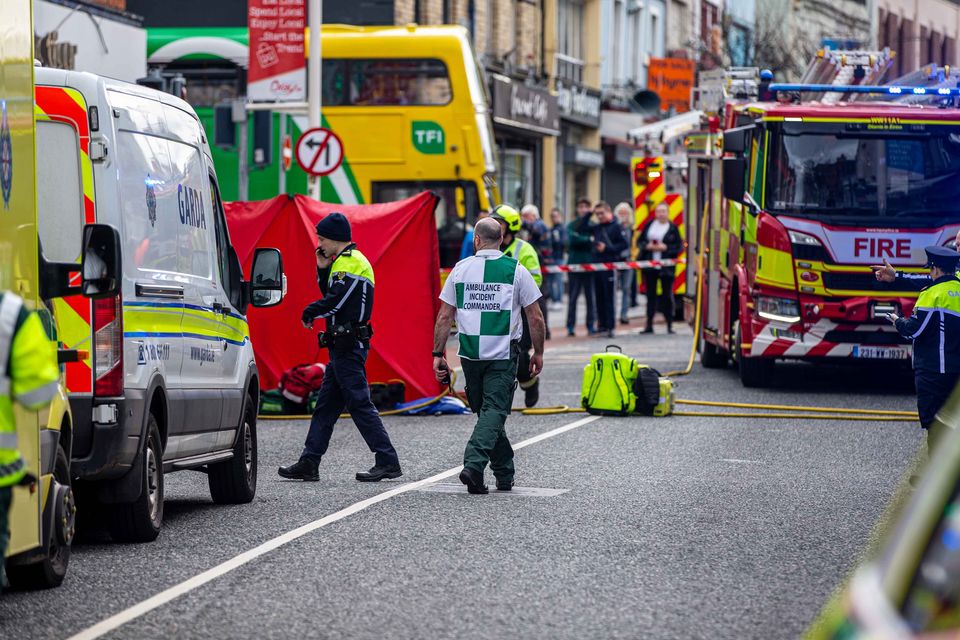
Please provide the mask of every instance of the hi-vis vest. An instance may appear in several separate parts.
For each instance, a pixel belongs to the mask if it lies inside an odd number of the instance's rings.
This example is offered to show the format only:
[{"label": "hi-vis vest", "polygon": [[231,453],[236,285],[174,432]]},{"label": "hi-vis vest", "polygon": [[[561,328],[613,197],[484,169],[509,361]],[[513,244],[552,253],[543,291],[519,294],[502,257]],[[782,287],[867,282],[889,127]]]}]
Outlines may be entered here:
[{"label": "hi-vis vest", "polygon": [[26,473],[26,464],[19,452],[13,409],[14,399],[25,408],[33,410],[39,409],[49,403],[56,393],[59,376],[56,353],[39,317],[25,308],[20,298],[8,292],[0,295],[0,488],[17,484]]},{"label": "hi-vis vest", "polygon": [[896,326],[901,335],[914,341],[913,356],[915,369],[929,372],[948,373],[960,373],[960,280],[952,275],[940,279],[920,293],[915,304],[912,317],[898,320]]},{"label": "hi-vis vest", "polygon": [[514,285],[518,263],[515,259],[502,255],[495,258],[475,256],[458,263],[449,277],[453,279],[456,295],[456,315],[459,343],[459,357],[472,360],[505,360],[510,358],[511,329],[514,325],[513,318]]},{"label": "hi-vis vest", "polygon": [[528,270],[533,277],[535,283],[539,288],[542,283],[542,273],[537,252],[531,244],[515,237],[513,241],[504,251],[504,255],[515,259],[524,267]]}]

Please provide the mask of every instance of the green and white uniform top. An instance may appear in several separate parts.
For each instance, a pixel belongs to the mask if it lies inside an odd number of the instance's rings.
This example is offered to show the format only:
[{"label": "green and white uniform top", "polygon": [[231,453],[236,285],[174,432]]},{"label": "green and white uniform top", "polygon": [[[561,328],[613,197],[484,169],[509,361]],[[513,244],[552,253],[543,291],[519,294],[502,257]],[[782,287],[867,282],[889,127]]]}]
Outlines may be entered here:
[{"label": "green and white uniform top", "polygon": [[529,270],[518,267],[519,262],[497,250],[479,250],[476,255],[457,262],[447,279],[440,296],[440,300],[455,307],[459,339],[459,357],[473,360],[506,360],[510,358],[510,341],[520,339],[522,332],[521,314],[524,308],[536,302],[542,295]]}]

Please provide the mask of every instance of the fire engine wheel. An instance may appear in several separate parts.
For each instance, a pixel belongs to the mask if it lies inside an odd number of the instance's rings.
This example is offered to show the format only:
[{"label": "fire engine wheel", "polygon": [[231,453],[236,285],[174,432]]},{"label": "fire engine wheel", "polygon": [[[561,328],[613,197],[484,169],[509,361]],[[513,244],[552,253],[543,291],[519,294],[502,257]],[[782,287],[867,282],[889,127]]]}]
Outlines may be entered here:
[{"label": "fire engine wheel", "polygon": [[155,540],[158,536],[162,525],[164,492],[162,449],[158,424],[152,412],[148,417],[147,434],[141,453],[143,461],[142,468],[142,490],[140,495],[133,503],[113,505],[109,530],[112,538],[118,542],[149,542]]},{"label": "fire engine wheel", "polygon": [[47,508],[52,509],[52,526],[43,526],[44,532],[48,537],[47,544],[47,553],[39,562],[23,565],[12,565],[8,567],[8,577],[14,587],[25,589],[45,589],[60,586],[67,572],[75,528],[76,509],[71,484],[68,459],[62,447],[58,445],[55,467],[48,500],[52,501]]},{"label": "fire engine wheel", "polygon": [[213,502],[220,504],[242,504],[251,502],[255,496],[257,483],[257,447],[256,424],[256,403],[249,395],[245,403],[244,412],[234,450],[234,455],[232,459],[212,465],[208,468],[208,482]]},{"label": "fire engine wheel", "polygon": [[701,363],[704,368],[712,369],[723,368],[727,366],[728,360],[727,352],[721,349],[715,345],[701,338],[701,344],[700,357]]},{"label": "fire engine wheel", "polygon": [[736,360],[740,379],[743,386],[749,388],[760,388],[768,386],[773,372],[773,361],[765,358],[753,358],[745,357],[743,353],[740,322],[737,320],[734,333],[735,337]]}]

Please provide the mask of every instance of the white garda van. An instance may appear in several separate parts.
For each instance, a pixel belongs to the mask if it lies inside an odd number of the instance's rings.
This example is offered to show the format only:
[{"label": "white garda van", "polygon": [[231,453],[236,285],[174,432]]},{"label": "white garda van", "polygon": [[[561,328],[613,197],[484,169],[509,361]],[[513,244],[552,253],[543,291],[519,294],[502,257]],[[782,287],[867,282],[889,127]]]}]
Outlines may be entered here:
[{"label": "white garda van", "polygon": [[71,460],[79,507],[104,516],[115,541],[150,541],[158,535],[163,519],[164,473],[192,468],[206,473],[215,503],[251,502],[256,492],[258,377],[245,314],[248,306],[273,306],[285,295],[282,261],[277,249],[256,249],[250,282],[245,282],[237,254],[231,245],[210,153],[203,129],[190,105],[172,95],[86,73],[37,68],[36,81],[39,234],[43,259],[56,263],[79,263],[82,225],[105,222],[119,231],[123,269],[120,295],[92,301],[75,295],[57,302],[58,329],[64,347],[80,351],[79,362],[67,364],[65,377],[74,416]]}]

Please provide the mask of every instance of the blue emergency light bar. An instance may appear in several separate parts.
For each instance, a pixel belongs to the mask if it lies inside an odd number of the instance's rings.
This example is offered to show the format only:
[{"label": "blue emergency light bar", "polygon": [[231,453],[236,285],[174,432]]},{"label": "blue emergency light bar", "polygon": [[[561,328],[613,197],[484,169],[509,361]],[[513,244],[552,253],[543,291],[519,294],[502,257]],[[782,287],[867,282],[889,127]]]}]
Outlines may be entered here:
[{"label": "blue emergency light bar", "polygon": [[947,97],[960,97],[960,88],[934,87],[889,86],[867,85],[842,85],[773,83],[767,88],[773,92],[843,93],[902,96],[909,95],[923,95]]}]

